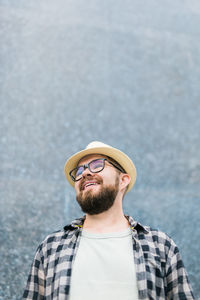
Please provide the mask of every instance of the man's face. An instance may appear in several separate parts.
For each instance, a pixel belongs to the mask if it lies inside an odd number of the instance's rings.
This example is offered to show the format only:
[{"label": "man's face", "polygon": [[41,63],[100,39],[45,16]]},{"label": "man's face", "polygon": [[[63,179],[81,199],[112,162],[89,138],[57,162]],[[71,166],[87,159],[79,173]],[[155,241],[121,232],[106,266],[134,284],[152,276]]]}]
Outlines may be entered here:
[{"label": "man's face", "polygon": [[[98,173],[94,173],[90,172],[88,168],[83,171],[82,177],[79,181],[75,182],[76,198],[83,211],[84,212],[91,215],[98,214],[108,210],[113,205],[119,190],[119,172],[111,165],[105,160],[105,166],[103,170]],[[87,164],[93,160],[100,158],[104,158],[104,156],[95,154],[96,155],[89,155],[85,157],[80,160],[78,165],[82,165]]]}]

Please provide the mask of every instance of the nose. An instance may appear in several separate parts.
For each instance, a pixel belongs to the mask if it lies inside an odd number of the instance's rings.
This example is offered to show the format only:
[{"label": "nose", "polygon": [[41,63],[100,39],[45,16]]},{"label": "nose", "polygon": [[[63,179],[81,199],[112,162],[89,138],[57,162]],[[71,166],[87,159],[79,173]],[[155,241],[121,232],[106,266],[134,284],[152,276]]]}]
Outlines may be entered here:
[{"label": "nose", "polygon": [[82,178],[84,178],[88,176],[92,176],[92,172],[91,172],[88,167],[89,166],[85,167],[84,171],[82,173]]}]

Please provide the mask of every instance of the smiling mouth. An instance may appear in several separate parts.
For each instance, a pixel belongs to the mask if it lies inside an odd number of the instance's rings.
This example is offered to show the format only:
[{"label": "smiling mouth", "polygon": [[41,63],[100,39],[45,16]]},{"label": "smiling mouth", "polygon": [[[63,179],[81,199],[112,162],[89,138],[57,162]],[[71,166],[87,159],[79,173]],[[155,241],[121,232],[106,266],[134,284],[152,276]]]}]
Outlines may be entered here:
[{"label": "smiling mouth", "polygon": [[99,184],[96,182],[89,182],[85,184],[84,184],[82,188],[82,190],[84,190],[91,186],[94,186]]}]

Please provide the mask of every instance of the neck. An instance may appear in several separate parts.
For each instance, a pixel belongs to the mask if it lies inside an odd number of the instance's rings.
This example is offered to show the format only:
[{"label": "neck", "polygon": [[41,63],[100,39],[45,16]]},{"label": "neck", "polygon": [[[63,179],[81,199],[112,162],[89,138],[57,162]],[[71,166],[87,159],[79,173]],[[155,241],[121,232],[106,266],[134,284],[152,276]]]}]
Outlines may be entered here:
[{"label": "neck", "polygon": [[91,232],[100,233],[106,233],[122,231],[126,229],[130,226],[128,221],[124,215],[122,208],[123,207],[116,207],[116,205],[112,207],[107,211],[97,215],[90,215],[86,214],[86,218],[83,225],[83,229]]}]

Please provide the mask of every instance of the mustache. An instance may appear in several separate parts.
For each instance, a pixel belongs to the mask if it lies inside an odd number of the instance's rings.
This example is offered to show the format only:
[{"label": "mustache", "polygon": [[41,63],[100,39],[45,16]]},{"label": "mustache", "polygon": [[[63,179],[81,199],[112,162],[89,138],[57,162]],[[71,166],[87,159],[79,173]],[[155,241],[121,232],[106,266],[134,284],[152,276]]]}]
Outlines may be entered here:
[{"label": "mustache", "polygon": [[80,185],[80,190],[81,192],[84,188],[84,184],[89,181],[92,180],[90,181],[94,181],[98,184],[102,184],[103,182],[102,178],[95,176],[94,177],[90,178],[92,177],[87,178],[87,177],[83,179],[82,180],[81,184]]}]

